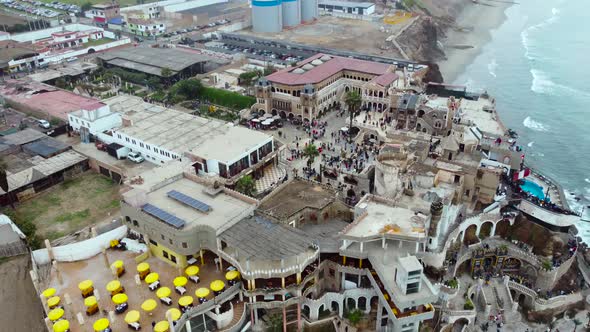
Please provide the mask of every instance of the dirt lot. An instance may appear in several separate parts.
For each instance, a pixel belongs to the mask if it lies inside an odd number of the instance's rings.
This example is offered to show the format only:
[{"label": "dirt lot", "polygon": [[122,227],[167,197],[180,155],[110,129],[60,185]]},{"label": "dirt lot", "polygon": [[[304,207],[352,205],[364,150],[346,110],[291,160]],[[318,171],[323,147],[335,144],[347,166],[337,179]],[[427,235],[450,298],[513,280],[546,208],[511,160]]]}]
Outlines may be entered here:
[{"label": "dirt lot", "polygon": [[45,325],[43,322],[43,310],[40,302],[36,295],[29,273],[31,261],[29,255],[23,255],[0,262],[0,313],[0,324],[2,331],[45,331]]},{"label": "dirt lot", "polygon": [[110,179],[90,171],[72,180],[67,180],[36,197],[19,205],[16,209],[17,216],[25,220],[31,220],[37,227],[37,235],[43,239],[53,240],[81,229],[86,226],[102,221],[119,209],[119,187],[112,183]]},{"label": "dirt lot", "polygon": [[0,12],[0,22],[8,27],[11,27],[17,24],[26,24],[27,21],[23,18],[1,11]]}]

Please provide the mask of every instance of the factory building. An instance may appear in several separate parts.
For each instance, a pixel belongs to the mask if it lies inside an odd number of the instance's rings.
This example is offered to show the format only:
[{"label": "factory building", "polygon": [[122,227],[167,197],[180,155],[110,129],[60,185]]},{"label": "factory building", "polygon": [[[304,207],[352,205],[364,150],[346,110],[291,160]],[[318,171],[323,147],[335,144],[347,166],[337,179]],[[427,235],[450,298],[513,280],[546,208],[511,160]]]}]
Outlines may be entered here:
[{"label": "factory building", "polygon": [[312,21],[318,17],[318,0],[252,0],[252,16],[253,32],[267,33],[280,32],[285,27],[292,27],[299,24]]}]

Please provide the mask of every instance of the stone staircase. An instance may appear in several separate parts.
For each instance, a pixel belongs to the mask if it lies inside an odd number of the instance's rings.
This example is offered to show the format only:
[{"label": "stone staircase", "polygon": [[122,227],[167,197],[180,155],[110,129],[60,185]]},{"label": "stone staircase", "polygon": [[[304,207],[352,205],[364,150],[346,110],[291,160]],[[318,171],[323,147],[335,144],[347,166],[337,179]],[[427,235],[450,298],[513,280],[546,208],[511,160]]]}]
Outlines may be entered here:
[{"label": "stone staircase", "polygon": [[245,306],[244,302],[233,303],[234,316],[232,320],[228,325],[226,329],[220,330],[223,331],[229,331],[235,326],[239,323],[245,310]]}]

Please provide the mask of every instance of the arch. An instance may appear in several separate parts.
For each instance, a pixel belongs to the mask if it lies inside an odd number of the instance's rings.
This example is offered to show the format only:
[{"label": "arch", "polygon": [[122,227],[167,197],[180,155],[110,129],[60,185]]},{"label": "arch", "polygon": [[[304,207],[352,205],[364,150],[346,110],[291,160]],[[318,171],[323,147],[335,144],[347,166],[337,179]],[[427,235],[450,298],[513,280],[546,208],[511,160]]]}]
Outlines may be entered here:
[{"label": "arch", "polygon": [[493,231],[495,227],[494,223],[490,221],[485,221],[479,228],[479,232],[478,236],[480,239],[484,239],[493,235]]},{"label": "arch", "polygon": [[357,308],[361,310],[366,310],[367,308],[367,298],[362,296],[357,299]]},{"label": "arch", "polygon": [[499,221],[496,224],[495,234],[505,238],[506,237],[509,235],[510,227],[510,221],[507,219],[503,219]]},{"label": "arch", "polygon": [[347,86],[345,86],[345,92],[349,92],[350,88]]},{"label": "arch", "polygon": [[266,113],[263,109],[259,109],[258,112],[259,116],[264,115]]},{"label": "arch", "polygon": [[125,216],[125,221],[129,223],[131,223],[131,218],[129,216]]},{"label": "arch", "polygon": [[278,114],[278,111],[275,109],[272,109],[271,113],[274,117],[275,116]]},{"label": "arch", "polygon": [[294,114],[293,113],[289,113],[287,117],[289,118],[287,119],[293,119],[294,118]]},{"label": "arch", "polygon": [[419,110],[417,114],[418,119],[419,118],[422,118],[424,116],[425,112],[424,110]]},{"label": "arch", "polygon": [[379,98],[383,98],[383,92],[381,91],[379,91]]},{"label": "arch", "polygon": [[419,122],[416,126],[416,131],[421,131],[422,127],[420,123]]},{"label": "arch", "polygon": [[310,316],[310,311],[311,313],[309,305],[305,304],[303,304],[302,307],[302,314],[309,318]]},{"label": "arch", "polygon": [[96,52],[97,51],[93,48],[89,48],[91,49],[88,49],[87,53],[90,54],[92,54]]},{"label": "arch", "polygon": [[468,245],[479,242],[478,238],[477,237],[477,225],[473,224],[472,224],[465,229],[465,233],[463,239],[464,244]]},{"label": "arch", "polygon": [[356,307],[356,302],[354,298],[347,298],[346,301],[346,306],[349,310],[351,309],[355,309]]},{"label": "arch", "polygon": [[325,309],[325,304],[321,304],[318,309],[318,313],[320,313],[324,311]]},{"label": "arch", "polygon": [[340,307],[340,303],[336,301],[332,301],[331,304],[331,311],[335,312],[339,312]]},{"label": "arch", "polygon": [[463,317],[458,319],[453,323],[453,327],[452,331],[463,331],[464,327],[468,325],[469,325],[469,320],[466,318]]},{"label": "arch", "polygon": [[281,111],[280,110],[279,115],[282,119],[285,119],[287,116],[285,111]]},{"label": "arch", "polygon": [[520,293],[518,296],[517,300],[514,302],[518,302],[521,307],[523,306],[526,300],[526,295],[524,293]]}]

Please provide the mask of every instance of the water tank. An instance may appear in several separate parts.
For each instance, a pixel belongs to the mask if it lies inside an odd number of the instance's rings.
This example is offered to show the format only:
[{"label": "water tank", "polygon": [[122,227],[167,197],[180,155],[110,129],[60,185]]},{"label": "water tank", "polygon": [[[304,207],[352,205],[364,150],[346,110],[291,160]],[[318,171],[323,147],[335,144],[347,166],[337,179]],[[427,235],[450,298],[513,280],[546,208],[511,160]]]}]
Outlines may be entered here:
[{"label": "water tank", "polygon": [[308,22],[312,21],[318,17],[318,0],[300,0],[301,2],[301,21],[304,22]]},{"label": "water tank", "polygon": [[282,11],[281,0],[252,0],[252,23],[254,32],[280,32],[282,29]]},{"label": "water tank", "polygon": [[290,27],[298,25],[301,23],[301,7],[300,0],[282,0],[282,11],[283,27]]}]

